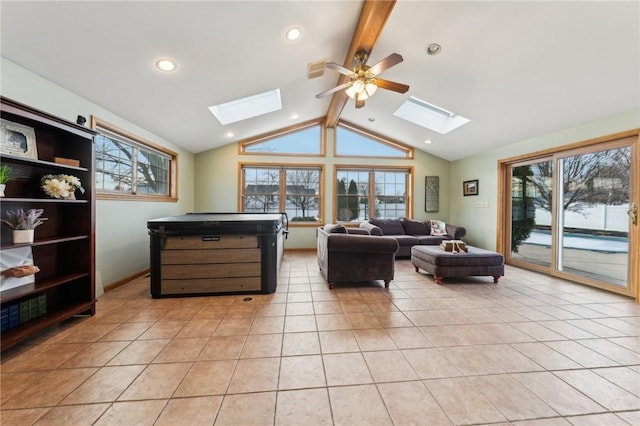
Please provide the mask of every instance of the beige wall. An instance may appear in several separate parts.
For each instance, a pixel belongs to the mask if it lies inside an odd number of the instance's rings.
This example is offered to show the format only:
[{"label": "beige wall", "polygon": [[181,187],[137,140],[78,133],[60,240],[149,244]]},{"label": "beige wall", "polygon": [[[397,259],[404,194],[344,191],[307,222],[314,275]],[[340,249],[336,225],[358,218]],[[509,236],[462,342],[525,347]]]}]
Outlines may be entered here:
[{"label": "beige wall", "polygon": [[104,200],[96,202],[96,290],[98,295],[102,294],[104,285],[108,285],[149,268],[149,241],[146,225],[148,219],[182,214],[193,210],[194,200],[193,188],[194,174],[194,156],[175,144],[159,137],[139,127],[119,116],[7,60],[2,57],[0,93],[4,96],[74,122],[78,114],[89,118],[92,114],[121,128],[157,144],[167,147],[177,152],[179,156],[179,199],[178,203],[121,201]]},{"label": "beige wall", "polygon": [[[102,294],[102,285],[110,284],[149,267],[148,239],[146,224],[147,219],[182,214],[192,211],[237,211],[238,199],[238,162],[325,163],[325,195],[324,216],[328,222],[333,220],[333,173],[335,164],[409,165],[414,167],[414,192],[413,203],[414,217],[419,219],[436,218],[467,228],[467,241],[471,244],[495,250],[497,207],[497,160],[556,146],[563,145],[626,130],[640,127],[640,109],[523,141],[515,141],[512,145],[451,163],[416,149],[414,160],[333,158],[334,134],[333,130],[327,130],[327,154],[325,158],[274,157],[239,155],[236,143],[195,155],[178,147],[179,141],[167,141],[113,113],[2,58],[0,94],[72,121],[80,114],[87,117],[93,115],[160,145],[170,148],[179,153],[179,203],[115,201],[98,201],[96,212],[96,262],[98,294]],[[440,176],[440,211],[436,213],[424,213],[424,176]],[[286,248],[315,248],[315,228],[292,227]],[[462,181],[479,178],[479,196],[462,197]]]},{"label": "beige wall", "polygon": [[[309,157],[309,158],[278,156],[239,155],[237,144],[228,145],[196,155],[195,168],[195,207],[197,211],[237,211],[238,201],[238,162],[281,162],[287,164],[325,164],[324,186],[325,200],[323,215],[327,222],[333,221],[334,197],[333,178],[336,164],[376,165],[393,166],[409,166],[414,168],[414,187],[413,208],[414,217],[419,219],[436,218],[449,220],[449,162],[416,149],[414,160],[398,159],[351,158],[333,156],[335,132],[332,128],[326,131],[326,157]],[[315,227],[297,227],[291,226],[289,236],[284,247],[297,249],[316,248]],[[425,214],[424,206],[425,176],[440,176],[440,212]]]},{"label": "beige wall", "polygon": [[[465,239],[469,244],[493,250],[496,246],[497,201],[498,193],[497,183],[498,171],[498,161],[504,159],[545,149],[574,143],[640,127],[640,110],[633,110],[621,114],[597,120],[577,126],[518,142],[502,148],[486,152],[482,154],[456,161],[451,163],[450,222],[460,224],[468,230]],[[462,192],[462,181],[479,178],[479,195],[463,197]]]}]

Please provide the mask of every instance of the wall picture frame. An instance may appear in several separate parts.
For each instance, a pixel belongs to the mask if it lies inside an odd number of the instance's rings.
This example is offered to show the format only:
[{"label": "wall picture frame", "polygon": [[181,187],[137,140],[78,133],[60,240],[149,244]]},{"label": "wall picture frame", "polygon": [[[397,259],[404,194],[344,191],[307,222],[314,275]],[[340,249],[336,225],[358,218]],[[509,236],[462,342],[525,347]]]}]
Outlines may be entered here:
[{"label": "wall picture frame", "polygon": [[425,176],[425,212],[439,212],[439,176]]},{"label": "wall picture frame", "polygon": [[463,195],[466,196],[475,196],[479,194],[479,183],[478,179],[473,180],[463,181]]},{"label": "wall picture frame", "polygon": [[1,118],[0,125],[0,152],[4,154],[33,159],[38,160],[35,131],[34,128],[18,123],[12,122]]}]

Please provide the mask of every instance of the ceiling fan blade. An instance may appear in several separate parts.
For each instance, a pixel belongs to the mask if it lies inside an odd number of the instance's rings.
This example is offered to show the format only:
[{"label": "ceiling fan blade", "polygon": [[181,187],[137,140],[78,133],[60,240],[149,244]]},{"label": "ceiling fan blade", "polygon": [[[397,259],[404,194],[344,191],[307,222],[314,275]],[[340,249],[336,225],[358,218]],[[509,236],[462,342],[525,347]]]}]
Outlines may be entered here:
[{"label": "ceiling fan blade", "polygon": [[399,54],[393,53],[382,60],[368,69],[374,76],[397,64],[403,61],[403,57]]},{"label": "ceiling fan blade", "polygon": [[355,108],[361,108],[365,106],[365,100],[359,98],[359,94],[357,93],[356,92],[355,99]]},{"label": "ceiling fan blade", "polygon": [[324,67],[332,69],[345,75],[350,76],[353,74],[353,71],[346,68],[336,63],[332,62],[327,62]]},{"label": "ceiling fan blade", "polygon": [[343,84],[332,88],[320,93],[316,95],[316,98],[321,98],[347,88],[351,86],[352,84],[351,80],[348,82]]},{"label": "ceiling fan blade", "polygon": [[400,93],[405,93],[409,90],[409,86],[404,84],[399,83],[387,80],[375,78],[375,84],[379,87],[385,89],[394,91]]}]

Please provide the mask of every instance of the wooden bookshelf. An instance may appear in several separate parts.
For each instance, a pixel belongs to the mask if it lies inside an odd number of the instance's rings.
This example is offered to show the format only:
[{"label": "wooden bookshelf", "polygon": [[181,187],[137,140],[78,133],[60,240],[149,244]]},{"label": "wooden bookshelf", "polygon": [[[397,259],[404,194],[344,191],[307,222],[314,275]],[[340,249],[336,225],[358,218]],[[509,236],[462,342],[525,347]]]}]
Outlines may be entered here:
[{"label": "wooden bookshelf", "polygon": [[[6,196],[0,199],[1,214],[4,219],[7,210],[24,209],[44,209],[43,217],[48,218],[43,224],[35,229],[35,241],[30,244],[13,244],[11,229],[3,223],[0,237],[0,252],[7,254],[14,249],[31,250],[34,264],[40,268],[34,282],[11,288],[0,288],[0,308],[7,312],[10,306],[46,295],[46,312],[3,330],[0,338],[2,351],[47,328],[76,315],[95,315],[95,209],[94,168],[95,158],[94,139],[95,133],[91,130],[9,99],[1,97],[1,116],[3,120],[32,128],[35,134],[37,158],[30,158],[0,152],[0,161],[12,167],[13,173],[17,178],[8,183],[5,192]],[[40,187],[40,179],[47,174],[69,174],[79,178],[85,191],[82,195],[76,191],[76,200],[53,199],[47,196]],[[54,162],[55,157],[78,159],[80,166],[67,165]]]}]

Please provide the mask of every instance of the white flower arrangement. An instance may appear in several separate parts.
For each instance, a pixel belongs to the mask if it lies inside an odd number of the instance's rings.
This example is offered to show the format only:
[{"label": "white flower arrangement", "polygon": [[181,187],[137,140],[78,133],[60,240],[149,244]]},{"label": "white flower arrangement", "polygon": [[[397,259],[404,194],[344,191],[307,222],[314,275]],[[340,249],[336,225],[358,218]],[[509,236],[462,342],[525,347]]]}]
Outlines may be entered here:
[{"label": "white flower arrangement", "polygon": [[80,179],[74,176],[63,174],[53,175],[49,174],[44,176],[41,180],[41,187],[47,195],[53,198],[64,199],[73,198],[75,191],[78,190],[82,193],[84,193],[84,188],[82,187]]}]

